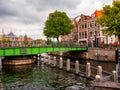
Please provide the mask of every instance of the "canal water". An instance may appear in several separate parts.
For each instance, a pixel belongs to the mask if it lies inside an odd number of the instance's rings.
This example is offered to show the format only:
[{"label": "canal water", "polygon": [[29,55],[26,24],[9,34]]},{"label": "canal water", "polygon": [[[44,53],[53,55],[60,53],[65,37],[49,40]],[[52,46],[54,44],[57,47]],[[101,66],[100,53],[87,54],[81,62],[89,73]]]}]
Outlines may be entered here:
[{"label": "canal water", "polygon": [[[91,86],[90,85],[90,80],[85,78],[81,76],[76,75],[72,73],[64,71],[65,70],[60,70],[57,68],[51,68],[51,67],[39,62],[38,62],[34,64],[27,65],[13,66],[2,66],[1,63],[1,59],[0,61],[0,90],[90,90]],[[91,66],[98,67],[96,66],[101,65],[105,71],[106,71],[110,72],[115,69],[115,63],[111,62],[105,62],[89,60],[81,60],[74,58],[70,58],[73,62],[77,60],[81,61],[80,62],[80,64],[87,64],[85,63],[90,62],[91,64]],[[43,54],[43,56],[46,56],[46,54]],[[64,59],[66,59],[69,57],[65,58],[64,56]],[[59,58],[58,56],[57,58]]]},{"label": "canal water", "polygon": [[[37,63],[29,65],[12,66],[2,66],[0,63],[0,90],[89,90],[90,86],[90,80],[87,80],[86,78],[79,76],[74,75],[76,74],[71,73],[61,70],[60,70],[56,68],[52,68],[42,63],[37,62]],[[1,63],[1,59],[0,61]]]}]

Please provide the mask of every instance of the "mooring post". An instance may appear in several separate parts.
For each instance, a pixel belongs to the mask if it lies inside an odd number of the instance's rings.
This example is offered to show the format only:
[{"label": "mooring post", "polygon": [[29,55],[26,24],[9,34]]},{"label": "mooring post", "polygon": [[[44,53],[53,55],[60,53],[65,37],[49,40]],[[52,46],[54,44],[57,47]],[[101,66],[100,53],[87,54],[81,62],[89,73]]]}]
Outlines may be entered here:
[{"label": "mooring post", "polygon": [[49,66],[51,64],[51,60],[49,59],[51,59],[49,55],[48,57],[48,64]]},{"label": "mooring post", "polygon": [[43,60],[45,59],[41,58],[41,62],[45,61]]},{"label": "mooring post", "polygon": [[44,55],[44,59],[43,62],[46,63],[46,57]]},{"label": "mooring post", "polygon": [[114,71],[112,71],[112,80],[115,82],[117,82],[117,73],[114,69]]},{"label": "mooring post", "polygon": [[101,80],[101,76],[100,75],[96,75],[95,78],[95,82],[100,82]]},{"label": "mooring post", "polygon": [[102,66],[98,66],[98,69],[97,74],[100,75],[101,79],[102,77]]},{"label": "mooring post", "polygon": [[64,58],[60,57],[60,63],[58,64],[60,64],[59,68],[62,69],[63,67],[63,59]]},{"label": "mooring post", "polygon": [[40,59],[40,57],[37,57],[38,62]]},{"label": "mooring post", "polygon": [[75,74],[79,74],[80,70],[79,72],[79,61],[76,61],[75,64]]},{"label": "mooring post", "polygon": [[90,63],[87,63],[86,66],[86,76],[88,79],[91,75],[91,67]]},{"label": "mooring post", "polygon": [[54,55],[54,59],[53,66],[56,67],[56,57]]},{"label": "mooring post", "polygon": [[70,59],[67,59],[66,68],[67,71],[70,71]]}]

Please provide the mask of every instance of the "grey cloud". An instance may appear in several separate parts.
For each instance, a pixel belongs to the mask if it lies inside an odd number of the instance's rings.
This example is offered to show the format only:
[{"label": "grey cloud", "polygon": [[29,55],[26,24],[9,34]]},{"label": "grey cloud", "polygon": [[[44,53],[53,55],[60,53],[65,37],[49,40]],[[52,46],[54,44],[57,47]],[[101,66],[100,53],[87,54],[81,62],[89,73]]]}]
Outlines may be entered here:
[{"label": "grey cloud", "polygon": [[38,1],[32,0],[26,0],[29,4],[37,6],[37,8],[39,11],[53,9],[75,9],[78,4],[80,4],[81,1],[79,0],[36,0]]},{"label": "grey cloud", "polygon": [[[1,22],[0,27],[6,26],[7,25],[9,26],[9,23],[13,23],[15,24],[9,27],[13,27],[16,25],[17,28],[19,29],[23,24],[23,27],[27,27],[25,26],[29,25],[29,29],[30,28],[36,25],[37,24],[41,25],[41,30],[43,29],[45,20],[50,12],[54,11],[55,10],[61,10],[66,12],[71,17],[72,15],[73,19],[76,15],[81,15],[79,14],[88,11],[88,12],[92,11],[94,7],[96,7],[97,2],[105,4],[111,4],[112,0],[0,0],[0,24]],[[22,24],[19,28],[19,26],[17,27],[17,26],[19,23]],[[3,26],[1,24],[5,24]],[[32,24],[33,26],[31,26]]]}]

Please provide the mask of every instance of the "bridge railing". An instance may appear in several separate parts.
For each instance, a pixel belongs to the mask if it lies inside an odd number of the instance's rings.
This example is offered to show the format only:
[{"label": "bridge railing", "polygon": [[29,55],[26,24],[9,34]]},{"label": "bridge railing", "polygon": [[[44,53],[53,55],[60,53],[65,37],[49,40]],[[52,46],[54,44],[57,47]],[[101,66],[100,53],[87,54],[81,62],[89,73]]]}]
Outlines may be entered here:
[{"label": "bridge railing", "polygon": [[45,43],[41,44],[42,43],[37,43],[29,42],[31,43],[19,42],[4,42],[6,43],[0,42],[0,48],[6,48],[13,47],[11,48],[16,47],[87,47],[85,45],[83,46],[78,45],[73,43],[74,44],[64,43],[60,43],[62,42],[57,43],[53,43],[49,44],[49,45]]}]

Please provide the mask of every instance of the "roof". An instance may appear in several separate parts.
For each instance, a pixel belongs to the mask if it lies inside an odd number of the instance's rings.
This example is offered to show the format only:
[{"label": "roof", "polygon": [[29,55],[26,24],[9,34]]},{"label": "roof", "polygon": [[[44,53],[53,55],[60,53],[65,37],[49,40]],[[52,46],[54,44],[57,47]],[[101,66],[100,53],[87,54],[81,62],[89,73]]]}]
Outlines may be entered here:
[{"label": "roof", "polygon": [[93,13],[95,14],[95,18],[102,17],[102,15],[103,15],[101,10],[97,10]]},{"label": "roof", "polygon": [[13,32],[9,32],[11,33],[7,34],[7,37],[16,37],[16,36]]}]

